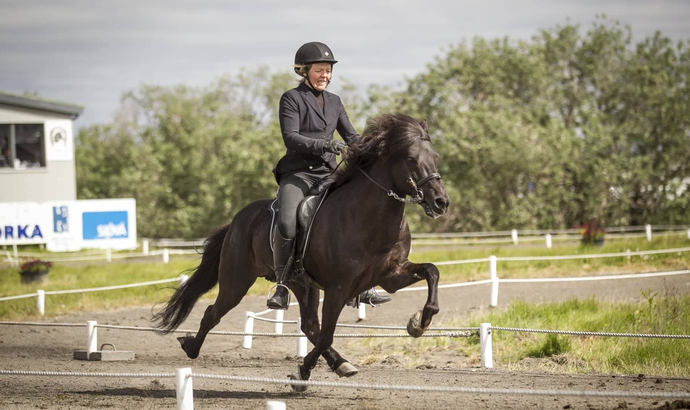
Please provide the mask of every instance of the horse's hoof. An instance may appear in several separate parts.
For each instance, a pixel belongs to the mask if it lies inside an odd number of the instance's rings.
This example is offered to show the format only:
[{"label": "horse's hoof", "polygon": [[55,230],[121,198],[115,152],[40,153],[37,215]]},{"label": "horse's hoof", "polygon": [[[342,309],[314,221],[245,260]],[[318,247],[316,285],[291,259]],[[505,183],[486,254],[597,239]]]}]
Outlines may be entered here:
[{"label": "horse's hoof", "polygon": [[[302,376],[301,371],[301,367],[302,366],[298,365],[295,372],[293,374],[289,375],[288,376],[289,379],[294,380],[305,380]],[[296,392],[301,393],[306,391],[308,387],[309,386],[303,385],[299,385],[291,384],[291,388]]]},{"label": "horse's hoof", "polygon": [[358,373],[358,369],[348,362],[343,362],[336,370],[336,374],[340,377],[351,377],[357,374]]},{"label": "horse's hoof", "polygon": [[198,358],[198,352],[195,354],[190,353],[189,349],[194,340],[194,337],[189,334],[186,336],[182,337],[178,337],[177,339],[183,349],[189,358],[194,359]]},{"label": "horse's hoof", "polygon": [[410,319],[407,326],[407,331],[410,336],[417,338],[423,335],[423,334],[429,327],[423,328],[421,326],[422,315],[422,311],[420,310],[413,315]]}]

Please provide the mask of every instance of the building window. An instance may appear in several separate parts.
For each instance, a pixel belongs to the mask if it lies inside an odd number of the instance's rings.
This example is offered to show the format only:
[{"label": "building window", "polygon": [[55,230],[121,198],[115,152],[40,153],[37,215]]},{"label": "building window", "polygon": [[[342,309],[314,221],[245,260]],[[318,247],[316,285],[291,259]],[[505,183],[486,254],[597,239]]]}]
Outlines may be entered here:
[{"label": "building window", "polygon": [[44,132],[44,124],[0,124],[0,168],[9,168],[20,169],[46,167],[46,154]]}]

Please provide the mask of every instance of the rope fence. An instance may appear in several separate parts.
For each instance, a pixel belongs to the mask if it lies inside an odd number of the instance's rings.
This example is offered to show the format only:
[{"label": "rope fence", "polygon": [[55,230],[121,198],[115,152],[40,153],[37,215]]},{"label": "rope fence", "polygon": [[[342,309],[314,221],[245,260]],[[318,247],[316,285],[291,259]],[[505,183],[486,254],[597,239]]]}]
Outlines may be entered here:
[{"label": "rope fence", "polygon": [[194,410],[193,379],[218,380],[258,384],[288,385],[294,387],[320,387],[346,389],[397,391],[409,393],[414,392],[466,394],[489,395],[515,395],[532,396],[610,398],[663,399],[683,399],[690,398],[690,393],[677,391],[645,392],[637,390],[631,391],[609,391],[536,389],[457,387],[447,386],[396,385],[386,384],[352,383],[321,381],[308,381],[289,379],[278,379],[259,377],[237,376],[200,373],[194,373],[191,368],[179,368],[173,373],[117,373],[95,372],[64,372],[46,371],[0,370],[0,375],[11,376],[113,378],[175,378],[175,393],[178,410]]},{"label": "rope fence", "polygon": [[[574,336],[607,337],[690,340],[690,335],[668,334],[620,333],[565,330],[533,329],[493,326],[489,323],[481,323],[479,327],[442,328],[430,329],[419,337],[436,338],[468,338],[479,334],[482,367],[493,368],[492,349],[492,340],[491,336],[493,331],[502,331],[549,334],[558,334]],[[99,324],[95,321],[87,321],[86,324],[80,323],[12,322],[8,321],[0,321],[0,325],[59,327],[87,327],[87,355],[97,351],[97,328],[131,331],[158,332],[158,329],[133,326]],[[252,345],[252,337],[297,338],[297,357],[305,357],[307,353],[307,339],[301,329],[301,320],[297,320],[297,333],[289,333],[253,332],[253,316],[252,312],[247,312],[247,317],[251,318],[249,327],[245,321],[245,332],[221,331],[209,331],[209,335],[236,336],[243,336],[243,348],[250,349]],[[333,338],[410,338],[410,334],[396,333],[335,333]],[[407,330],[402,326],[379,326],[344,324],[337,324],[342,327],[399,330]],[[190,330],[178,329],[168,333],[182,333],[191,336],[197,332]],[[439,329],[448,329],[453,331],[440,332]]]},{"label": "rope fence", "polygon": [[[576,281],[625,279],[686,274],[690,272],[686,270],[678,271],[592,276],[592,277],[540,278],[510,279],[499,279],[497,273],[497,262],[536,261],[545,261],[579,259],[612,258],[625,257],[629,260],[634,256],[640,256],[690,252],[690,247],[642,251],[630,251],[615,253],[543,256],[519,257],[499,257],[491,255],[487,258],[433,262],[438,266],[445,266],[463,264],[484,263],[489,262],[489,279],[477,281],[460,283],[439,285],[439,289],[481,285],[491,283],[491,299],[490,306],[497,306],[499,282],[514,283]],[[38,290],[34,293],[19,295],[0,297],[0,302],[33,297],[37,298],[36,304],[39,315],[44,315],[45,309],[45,295],[52,295],[104,291],[168,283],[178,281],[183,284],[188,278],[185,274],[177,278],[138,283],[81,289],[50,291]],[[358,319],[366,319],[366,305],[360,304],[358,308]],[[427,290],[426,286],[402,288],[398,292],[420,291]],[[254,315],[259,316],[272,310],[267,310]],[[276,322],[282,321],[282,316]]]},{"label": "rope fence", "polygon": [[[96,373],[74,372],[51,372],[0,370],[0,375],[68,377],[103,377],[126,378],[142,377],[153,378],[175,378],[175,384],[178,409],[193,409],[193,396],[192,377],[209,379],[301,386],[348,388],[379,390],[480,394],[535,395],[561,396],[605,397],[662,398],[690,398],[690,392],[658,392],[582,391],[518,389],[503,389],[427,386],[409,386],[357,383],[344,383],[279,379],[203,374],[194,374],[190,368],[182,368],[173,373]],[[489,323],[481,323],[478,329],[474,327],[452,328],[470,330],[464,332],[424,333],[422,337],[468,337],[479,334],[481,355],[481,366],[488,369],[493,368],[492,349],[492,331],[502,331],[558,334],[577,336],[621,337],[673,339],[690,339],[690,335],[644,334],[533,329],[493,326]],[[87,327],[87,357],[97,349],[97,328],[136,331],[156,331],[156,329],[130,326],[98,324],[94,321],[89,321],[85,324],[80,323],[8,322],[0,322],[0,325],[47,326],[56,327]],[[298,341],[298,356],[302,357],[306,356],[306,337],[300,330],[301,320],[297,320],[298,333],[275,333],[210,331],[210,334],[250,337],[257,336],[282,337],[295,337]],[[358,338],[383,337],[412,337],[406,334],[351,334],[335,334],[334,337]],[[388,329],[402,330],[407,328],[400,326],[372,326],[343,324],[342,327],[371,328],[380,327]],[[193,333],[188,330],[177,330],[173,333]],[[300,353],[302,339],[304,343],[304,352]]]},{"label": "rope fence", "polygon": [[680,335],[658,334],[645,334],[623,333],[601,332],[576,331],[554,330],[530,329],[523,328],[502,327],[492,326],[491,329],[493,330],[530,333],[553,334],[573,335],[580,336],[614,337],[637,338],[648,338],[671,339],[690,339],[690,335]]}]

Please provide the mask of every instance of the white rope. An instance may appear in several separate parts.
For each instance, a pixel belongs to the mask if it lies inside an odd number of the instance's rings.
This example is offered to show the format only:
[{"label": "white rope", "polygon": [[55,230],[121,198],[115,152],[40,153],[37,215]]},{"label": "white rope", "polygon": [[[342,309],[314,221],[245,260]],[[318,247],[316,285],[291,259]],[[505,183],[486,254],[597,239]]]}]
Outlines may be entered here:
[{"label": "white rope", "polygon": [[[335,327],[352,328],[379,329],[398,330],[407,330],[406,326],[385,326],[369,325],[347,324],[342,324],[338,323]],[[432,327],[426,330],[433,331],[478,331],[480,327],[445,328],[441,327],[440,328]],[[249,315],[257,320],[272,323],[296,324],[299,322],[296,320],[280,320],[265,318],[254,315]]]},{"label": "white rope", "polygon": [[254,315],[250,315],[248,316],[252,317],[257,320],[272,323],[296,324],[299,322],[296,320],[280,320],[265,318],[258,316]]},{"label": "white rope", "polygon": [[435,265],[440,266],[446,265],[461,264],[477,263],[484,262],[488,262],[490,258],[477,258],[479,259],[475,259],[457,260],[449,261],[433,262]]},{"label": "white rope", "polygon": [[[235,336],[254,336],[283,337],[305,337],[305,335],[300,333],[279,333],[257,332],[238,332],[216,331],[209,331],[208,334]],[[362,334],[348,333],[346,334],[334,334],[333,337],[344,338],[364,338],[368,337],[385,338],[413,337],[406,334]],[[447,332],[443,333],[425,333],[420,337],[471,337],[474,333],[469,332]],[[142,331],[151,331],[155,332],[159,329],[129,326],[109,325],[105,325],[97,324],[96,326],[100,328]],[[197,331],[187,330],[175,330],[170,333],[176,333],[195,334]]]},{"label": "white rope", "polygon": [[[406,326],[383,326],[369,325],[347,324],[337,324],[336,327],[351,328],[357,328],[378,329],[401,330],[407,330]],[[427,331],[470,331],[475,332],[479,331],[479,327],[460,327],[456,328],[436,327],[430,327]]]},{"label": "white rope", "polygon": [[[322,381],[308,381],[237,376],[217,375],[198,373],[193,373],[186,376],[193,378],[245,382],[318,387],[328,387],[358,389],[429,392],[477,394],[526,395],[549,396],[574,396],[597,397],[619,397],[660,399],[665,398],[690,398],[690,393],[682,392],[598,391],[539,390],[527,389],[470,388],[464,387],[422,386],[354,383],[345,383]],[[175,373],[129,373],[75,372],[31,371],[0,370],[0,375],[31,376],[87,377],[128,378],[172,378],[176,377]]]},{"label": "white rope", "polygon": [[558,334],[586,336],[595,336],[618,337],[643,338],[681,339],[690,339],[690,335],[679,335],[657,334],[643,334],[621,333],[599,332],[575,331],[551,330],[531,329],[492,326],[491,330],[507,331],[520,332],[535,333]]},{"label": "white rope", "polygon": [[85,327],[88,325],[85,323],[56,323],[34,322],[22,322],[4,321],[0,321],[0,325],[16,325],[33,326],[56,327]]},{"label": "white rope", "polygon": [[124,377],[135,378],[171,378],[175,377],[175,373],[104,373],[98,372],[92,373],[88,372],[66,372],[44,371],[24,371],[0,370],[0,375],[38,376],[59,376],[82,377],[111,377],[120,378]]},{"label": "white rope", "polygon": [[[545,333],[590,336],[629,337],[675,339],[690,339],[690,335],[648,334],[616,333],[557,330],[531,329],[508,327],[491,326],[493,330],[498,330],[520,332]],[[478,331],[479,327],[461,327],[459,328],[429,328],[430,331],[453,330],[449,332],[437,333],[425,333],[420,337],[470,337]],[[241,332],[211,331],[207,334],[238,336],[298,337],[305,337],[300,333],[277,333],[259,332],[253,333]],[[19,325],[53,327],[86,327],[86,323],[56,323],[0,321],[0,325]],[[406,334],[370,334],[342,333],[333,335],[333,337],[350,338],[378,337],[385,338],[412,337]],[[130,326],[96,324],[98,328],[141,331],[156,332],[159,329]],[[341,327],[362,328],[376,328],[396,330],[406,330],[404,326],[376,326],[345,324],[337,324]],[[177,330],[170,332],[175,333],[196,334],[196,330]]]},{"label": "white rope", "polygon": [[625,252],[619,253],[597,254],[570,255],[554,256],[515,257],[497,257],[497,261],[529,261],[552,260],[579,259],[604,258],[615,257],[640,256],[644,255],[661,254],[669,253],[686,252],[690,251],[690,247],[683,248],[655,250],[645,251]]},{"label": "white rope", "polygon": [[37,293],[31,293],[33,294],[28,294],[20,295],[5,297],[0,298],[0,301],[5,301],[19,299],[32,297],[36,297],[37,295]]},{"label": "white rope", "polygon": [[680,271],[657,272],[649,273],[628,274],[600,276],[582,277],[547,278],[506,279],[500,279],[500,283],[527,283],[550,282],[562,282],[585,281],[610,280],[640,278],[678,275],[690,273],[690,270],[682,270]]},{"label": "white rope", "polygon": [[632,391],[628,392],[618,391],[582,391],[515,389],[481,388],[455,387],[429,386],[397,385],[354,383],[345,383],[322,381],[309,381],[236,376],[215,375],[198,373],[192,373],[189,377],[244,382],[277,384],[299,386],[330,387],[356,389],[386,390],[405,391],[454,393],[477,394],[527,395],[548,396],[574,396],[597,397],[621,397],[644,398],[690,398],[690,393],[684,392],[648,392]]},{"label": "white rope", "polygon": [[[488,279],[484,280],[469,282],[459,283],[438,285],[438,289],[443,289],[461,287],[471,286],[478,285],[487,284],[492,282],[492,280]],[[418,287],[410,287],[397,290],[396,293],[415,291],[428,290],[428,286],[420,286]],[[380,293],[388,293],[384,290],[381,290]]]},{"label": "white rope", "polygon": [[56,291],[46,291],[45,294],[48,295],[66,294],[88,292],[100,291],[109,290],[120,289],[152,285],[156,284],[160,284],[172,282],[179,282],[179,278],[174,278],[172,279],[168,279],[153,281],[132,284],[120,285],[116,285],[103,287],[68,290]]}]

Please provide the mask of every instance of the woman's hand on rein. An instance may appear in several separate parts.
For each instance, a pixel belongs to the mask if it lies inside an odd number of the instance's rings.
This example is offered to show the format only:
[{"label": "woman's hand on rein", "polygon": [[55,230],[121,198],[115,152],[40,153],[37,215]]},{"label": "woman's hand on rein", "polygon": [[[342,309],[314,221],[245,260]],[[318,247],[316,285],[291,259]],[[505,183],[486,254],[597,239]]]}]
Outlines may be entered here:
[{"label": "woman's hand on rein", "polygon": [[326,140],[324,144],[324,151],[336,154],[336,155],[340,155],[344,150],[347,146],[344,142],[337,140]]}]

